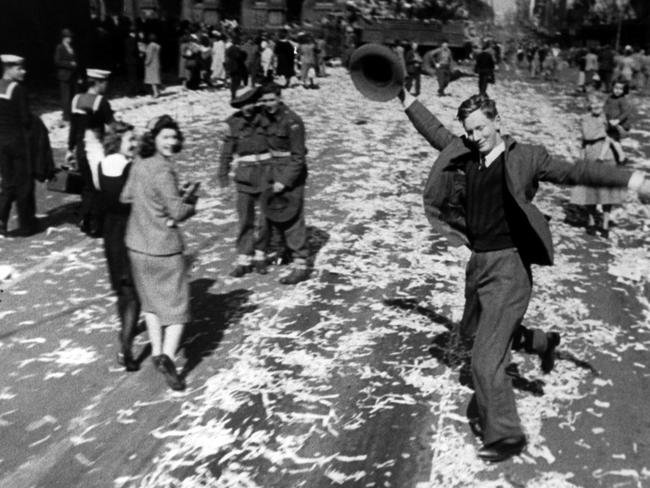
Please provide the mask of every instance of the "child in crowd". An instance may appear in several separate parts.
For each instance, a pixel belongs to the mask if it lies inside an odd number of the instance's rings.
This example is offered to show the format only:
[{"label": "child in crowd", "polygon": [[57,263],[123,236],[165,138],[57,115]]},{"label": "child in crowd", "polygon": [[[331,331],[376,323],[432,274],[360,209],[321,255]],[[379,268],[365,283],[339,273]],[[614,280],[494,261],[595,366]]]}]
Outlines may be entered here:
[{"label": "child in crowd", "polygon": [[[603,101],[602,96],[599,92],[593,91],[588,95],[588,106],[589,112],[582,117],[580,123],[582,144],[585,160],[615,166],[616,162],[609,139],[607,135],[608,122],[603,112]],[[610,211],[613,204],[622,204],[626,197],[626,190],[618,188],[577,186],[572,189],[571,203],[586,206],[588,215],[587,234],[594,235],[599,231],[604,238],[609,238]],[[596,217],[598,213],[598,206],[602,207],[602,224],[599,229],[596,225]]]},{"label": "child in crowd", "polygon": [[626,156],[621,143],[621,139],[627,136],[631,127],[633,112],[632,107],[628,100],[627,95],[629,88],[629,84],[622,79],[618,79],[613,83],[611,95],[607,98],[604,107],[604,113],[608,123],[607,134],[611,140],[611,144],[613,148],[617,163],[622,164],[626,164]]}]

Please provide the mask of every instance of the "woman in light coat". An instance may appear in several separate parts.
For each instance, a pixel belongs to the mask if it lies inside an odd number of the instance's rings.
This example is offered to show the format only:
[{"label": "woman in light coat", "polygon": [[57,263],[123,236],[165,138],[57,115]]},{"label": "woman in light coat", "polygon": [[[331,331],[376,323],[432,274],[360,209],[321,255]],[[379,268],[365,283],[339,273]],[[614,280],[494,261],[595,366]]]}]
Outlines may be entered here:
[{"label": "woman in light coat", "polygon": [[149,42],[146,47],[145,54],[145,76],[144,83],[152,86],[152,93],[154,98],[159,97],[159,85],[161,84],[160,65],[160,46],[156,41],[156,35],[152,34],[149,37]]}]

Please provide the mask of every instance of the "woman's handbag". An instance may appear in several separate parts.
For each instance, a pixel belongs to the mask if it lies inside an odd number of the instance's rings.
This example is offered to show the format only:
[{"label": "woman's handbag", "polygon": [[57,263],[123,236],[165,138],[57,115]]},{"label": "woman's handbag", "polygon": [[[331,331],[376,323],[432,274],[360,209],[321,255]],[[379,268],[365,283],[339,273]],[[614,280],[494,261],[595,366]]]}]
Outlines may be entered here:
[{"label": "woman's handbag", "polygon": [[48,181],[46,186],[48,190],[58,192],[73,194],[81,194],[83,186],[83,178],[81,174],[77,169],[73,169],[66,166],[62,166],[57,168],[56,172],[52,178]]}]

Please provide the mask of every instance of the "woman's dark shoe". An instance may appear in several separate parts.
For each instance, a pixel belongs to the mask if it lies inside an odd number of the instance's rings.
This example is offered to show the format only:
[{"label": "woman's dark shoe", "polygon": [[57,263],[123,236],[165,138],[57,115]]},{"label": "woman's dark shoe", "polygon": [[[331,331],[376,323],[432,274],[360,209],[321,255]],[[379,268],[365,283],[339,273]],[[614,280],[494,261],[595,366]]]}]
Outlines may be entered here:
[{"label": "woman's dark shoe", "polygon": [[178,375],[175,364],[168,355],[163,354],[159,356],[160,370],[165,377],[167,383],[170,388],[176,391],[183,391],[186,387],[185,381]]},{"label": "woman's dark shoe", "polygon": [[228,274],[232,277],[238,278],[243,276],[248,273],[252,272],[252,266],[250,265],[238,265]]},{"label": "woman's dark shoe", "polygon": [[292,285],[309,279],[311,272],[311,268],[303,267],[295,268],[287,275],[280,278],[279,283],[286,285]]},{"label": "woman's dark shoe", "polygon": [[546,349],[543,353],[539,355],[541,360],[541,367],[542,371],[546,374],[550,373],[554,367],[556,355],[555,353],[556,347],[560,344],[561,338],[559,333],[555,332],[548,332],[547,335],[547,345]]},{"label": "woman's dark shoe", "polygon": [[255,259],[253,263],[254,268],[257,273],[261,275],[266,275],[268,272],[267,268],[267,264],[265,260],[259,260]]}]

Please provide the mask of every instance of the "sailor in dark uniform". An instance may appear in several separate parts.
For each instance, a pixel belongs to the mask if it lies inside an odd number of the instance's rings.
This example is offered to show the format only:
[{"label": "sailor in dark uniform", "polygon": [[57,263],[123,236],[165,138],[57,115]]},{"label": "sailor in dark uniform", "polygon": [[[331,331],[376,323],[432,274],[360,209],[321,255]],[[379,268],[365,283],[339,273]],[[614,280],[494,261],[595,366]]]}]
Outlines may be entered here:
[{"label": "sailor in dark uniform", "polygon": [[34,180],[30,163],[28,139],[30,128],[30,115],[26,93],[21,84],[26,74],[23,57],[3,53],[0,57],[4,73],[0,82],[0,235],[7,236],[7,225],[12,205],[15,200],[17,209],[20,235],[29,235],[35,232],[37,225],[35,214]]},{"label": "sailor in dark uniform", "polygon": [[68,143],[68,157],[75,156],[79,170],[84,180],[80,213],[81,219],[79,224],[82,231],[92,237],[101,237],[101,214],[97,201],[97,197],[95,189],[98,185],[96,181],[97,167],[104,155],[102,145],[102,140],[107,126],[114,121],[113,112],[109,103],[105,96],[110,71],[95,69],[87,69],[87,77],[90,85],[85,93],[78,94],[72,99],[71,114],[71,122]]}]

